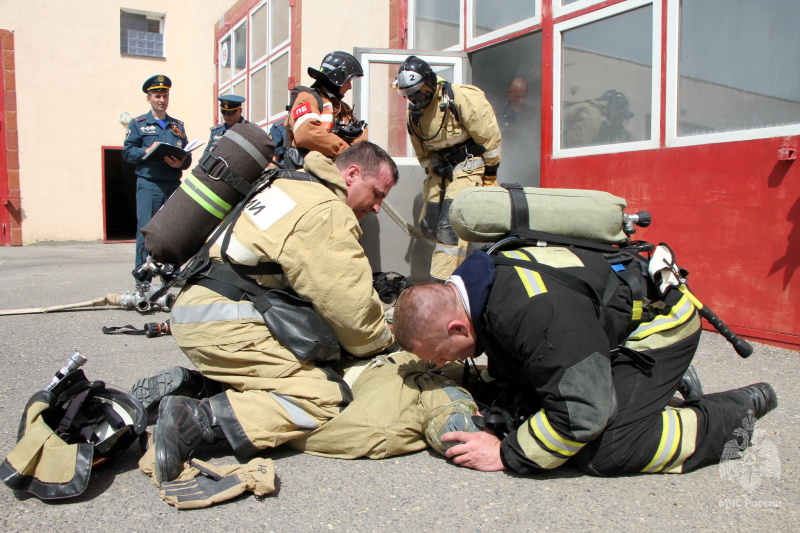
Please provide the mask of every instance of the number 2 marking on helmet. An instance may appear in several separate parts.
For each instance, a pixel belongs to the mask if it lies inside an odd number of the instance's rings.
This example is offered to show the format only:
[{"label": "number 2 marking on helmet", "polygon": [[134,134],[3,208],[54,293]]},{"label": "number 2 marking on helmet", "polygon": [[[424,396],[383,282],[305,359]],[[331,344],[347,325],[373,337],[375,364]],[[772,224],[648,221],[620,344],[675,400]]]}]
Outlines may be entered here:
[{"label": "number 2 marking on helmet", "polygon": [[412,83],[416,81],[416,77],[415,74],[411,73],[410,75],[409,73],[409,82],[413,82]]}]

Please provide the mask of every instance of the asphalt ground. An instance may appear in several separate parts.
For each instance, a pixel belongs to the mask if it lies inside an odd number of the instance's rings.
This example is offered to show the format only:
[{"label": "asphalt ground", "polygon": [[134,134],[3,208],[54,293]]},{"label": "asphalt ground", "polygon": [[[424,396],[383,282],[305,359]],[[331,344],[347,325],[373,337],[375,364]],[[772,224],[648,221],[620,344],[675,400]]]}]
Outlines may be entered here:
[{"label": "asphalt ground", "polygon": [[[139,452],[135,445],[114,461],[93,470],[87,491],[73,499],[48,503],[0,485],[0,531],[197,531],[353,532],[434,531],[438,532],[529,531],[743,531],[797,531],[800,496],[800,398],[800,362],[797,352],[756,344],[752,357],[742,360],[719,334],[705,332],[694,362],[706,392],[721,391],[761,381],[771,382],[780,397],[780,407],[758,422],[754,447],[731,474],[714,465],[685,475],[644,475],[615,478],[590,477],[569,465],[543,476],[521,477],[502,472],[485,473],[457,467],[429,450],[379,461],[326,459],[280,448],[263,453],[274,460],[279,490],[261,500],[248,493],[235,500],[201,510],[179,511],[162,502],[149,478],[137,471]],[[49,381],[74,349],[89,358],[84,368],[90,380],[102,380],[127,390],[134,381],[172,365],[189,365],[172,338],[102,334],[102,327],[165,321],[169,316],[162,312],[146,315],[123,309],[86,308],[74,311],[0,316],[0,457],[5,457],[14,446],[20,418],[28,398]],[[132,290],[133,244],[80,244],[59,246],[0,247],[0,309],[39,308],[90,301],[110,293]],[[199,457],[218,465],[241,463],[226,447],[205,447]],[[779,473],[765,465],[769,450],[777,450]]]}]

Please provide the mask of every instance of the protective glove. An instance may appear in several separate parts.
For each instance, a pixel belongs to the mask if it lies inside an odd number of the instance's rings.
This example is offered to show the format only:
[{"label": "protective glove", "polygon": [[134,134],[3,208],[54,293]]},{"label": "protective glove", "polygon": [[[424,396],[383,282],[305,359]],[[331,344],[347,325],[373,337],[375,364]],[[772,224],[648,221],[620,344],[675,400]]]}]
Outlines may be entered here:
[{"label": "protective glove", "polygon": [[275,492],[275,477],[273,461],[271,459],[255,458],[245,465],[231,465],[218,467],[193,458],[188,465],[197,472],[192,478],[163,483],[159,489],[159,495],[163,500],[179,509],[193,509],[204,508],[236,497],[247,491],[252,491],[257,497]]}]

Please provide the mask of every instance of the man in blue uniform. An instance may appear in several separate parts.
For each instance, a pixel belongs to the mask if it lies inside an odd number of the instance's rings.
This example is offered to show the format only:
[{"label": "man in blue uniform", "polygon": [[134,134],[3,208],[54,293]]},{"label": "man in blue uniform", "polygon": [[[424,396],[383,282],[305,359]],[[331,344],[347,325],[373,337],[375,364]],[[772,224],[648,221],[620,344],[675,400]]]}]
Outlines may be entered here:
[{"label": "man in blue uniform", "polygon": [[182,171],[191,165],[191,154],[181,158],[167,156],[159,160],[144,159],[155,147],[157,142],[169,144],[182,148],[186,146],[187,140],[183,122],[168,115],[169,93],[172,83],[168,76],[156,75],[145,81],[142,88],[151,107],[150,111],[134,119],[127,129],[122,156],[125,161],[136,165],[135,172],[137,179],[136,202],[137,210],[136,269],[144,262],[147,256],[141,230],[180,184]]},{"label": "man in blue uniform", "polygon": [[242,117],[242,108],[245,98],[237,95],[227,95],[218,97],[220,104],[220,111],[223,118],[223,122],[212,127],[209,140],[205,149],[204,154],[211,151],[219,140],[225,133],[229,129],[237,123],[247,123],[248,121]]}]

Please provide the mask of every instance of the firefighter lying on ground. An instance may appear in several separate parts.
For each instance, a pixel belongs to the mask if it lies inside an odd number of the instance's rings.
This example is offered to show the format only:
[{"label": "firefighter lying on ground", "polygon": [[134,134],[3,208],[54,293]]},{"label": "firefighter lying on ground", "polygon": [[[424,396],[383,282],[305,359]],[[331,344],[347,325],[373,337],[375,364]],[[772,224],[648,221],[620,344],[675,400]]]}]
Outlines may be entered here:
[{"label": "firefighter lying on ground", "polygon": [[[484,471],[511,470],[526,475],[559,467],[571,459],[585,472],[595,475],[617,475],[644,472],[682,473],[719,461],[728,442],[735,441],[743,425],[752,432],[753,422],[777,406],[777,398],[770,384],[760,383],[721,393],[702,395],[689,367],[702,332],[697,311],[682,292],[670,288],[663,297],[649,279],[637,298],[621,273],[615,275],[603,253],[575,248],[532,246],[505,250],[495,257],[481,251],[473,253],[445,284],[414,285],[400,296],[394,314],[394,332],[398,343],[423,359],[439,364],[487,354],[489,375],[500,385],[486,401],[477,396],[478,403],[495,403],[497,417],[482,420],[492,431],[452,432],[441,436],[447,454],[456,464]],[[602,312],[588,294],[567,286],[572,283],[611,297]],[[681,384],[686,402],[681,408],[666,407]]]},{"label": "firefighter lying on ground", "polygon": [[346,52],[336,51],[325,56],[319,70],[308,67],[308,73],[315,81],[310,88],[301,86],[295,87],[292,91],[288,116],[285,124],[286,136],[285,143],[289,146],[284,155],[284,167],[294,169],[302,169],[302,158],[310,151],[316,151],[327,157],[335,160],[338,155],[355,142],[367,139],[366,125],[355,117],[351,107],[342,100],[347,92],[352,88],[353,78],[363,77],[362,67],[355,57]]},{"label": "firefighter lying on ground", "polygon": [[495,184],[501,155],[500,151],[501,135],[494,112],[483,92],[478,87],[450,83],[437,77],[427,62],[410,55],[400,67],[394,86],[408,102],[407,127],[415,153],[426,174],[423,190],[424,205],[420,217],[421,228],[428,237],[437,242],[432,258],[430,274],[433,281],[444,281],[465,258],[468,243],[457,238],[450,225],[449,216],[450,205],[457,194],[467,188]]}]

